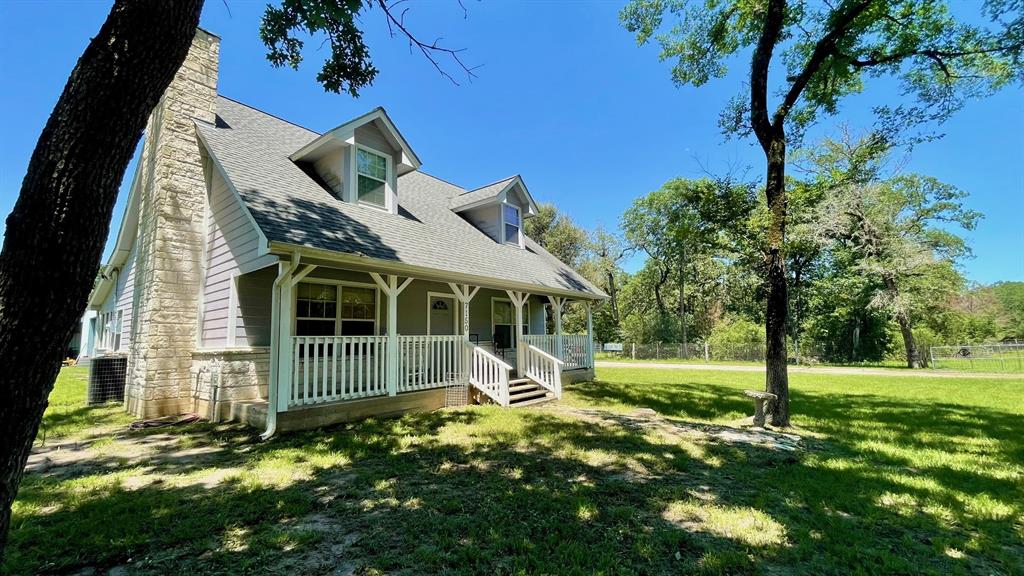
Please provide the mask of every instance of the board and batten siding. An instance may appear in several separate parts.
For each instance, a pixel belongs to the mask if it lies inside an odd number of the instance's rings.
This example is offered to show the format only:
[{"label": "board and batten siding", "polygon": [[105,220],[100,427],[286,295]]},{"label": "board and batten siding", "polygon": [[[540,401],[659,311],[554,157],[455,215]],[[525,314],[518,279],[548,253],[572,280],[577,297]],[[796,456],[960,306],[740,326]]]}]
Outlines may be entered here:
[{"label": "board and batten siding", "polygon": [[[214,172],[211,179],[208,201],[206,259],[206,267],[203,291],[203,309],[201,333],[201,347],[214,348],[249,345],[244,318],[237,312],[238,294],[235,290],[236,277],[243,270],[259,267],[263,260],[270,265],[272,257],[259,255],[259,234],[238,200],[219,173]],[[229,319],[235,316],[235,342],[229,342]],[[269,317],[269,305],[270,291],[268,286],[266,295],[267,301],[267,310],[264,314]],[[233,302],[237,308],[233,316],[229,308]],[[243,280],[243,285],[248,289],[252,284]]]}]

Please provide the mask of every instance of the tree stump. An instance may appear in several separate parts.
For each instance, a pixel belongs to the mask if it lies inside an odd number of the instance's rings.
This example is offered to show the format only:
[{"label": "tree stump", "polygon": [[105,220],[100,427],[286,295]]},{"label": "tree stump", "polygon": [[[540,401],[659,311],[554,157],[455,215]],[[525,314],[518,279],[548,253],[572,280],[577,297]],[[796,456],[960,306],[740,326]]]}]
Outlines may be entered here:
[{"label": "tree stump", "polygon": [[769,410],[771,402],[777,399],[776,395],[768,392],[751,390],[745,390],[743,394],[754,399],[754,404],[755,412],[753,418],[753,425],[756,427],[763,427],[766,419],[766,414]]}]

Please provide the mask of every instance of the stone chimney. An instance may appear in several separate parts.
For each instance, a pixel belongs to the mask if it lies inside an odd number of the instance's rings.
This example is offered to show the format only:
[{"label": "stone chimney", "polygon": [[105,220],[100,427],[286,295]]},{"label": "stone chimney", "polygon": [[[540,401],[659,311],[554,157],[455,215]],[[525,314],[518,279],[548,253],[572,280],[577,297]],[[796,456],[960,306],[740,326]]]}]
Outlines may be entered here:
[{"label": "stone chimney", "polygon": [[219,51],[219,38],[199,28],[184,62],[149,118],[140,162],[139,217],[134,256],[135,274],[130,348],[125,396],[126,408],[136,416],[146,418],[192,411],[191,352],[196,347],[200,307],[207,193],[204,165],[206,160],[200,148],[194,122],[215,123]]}]

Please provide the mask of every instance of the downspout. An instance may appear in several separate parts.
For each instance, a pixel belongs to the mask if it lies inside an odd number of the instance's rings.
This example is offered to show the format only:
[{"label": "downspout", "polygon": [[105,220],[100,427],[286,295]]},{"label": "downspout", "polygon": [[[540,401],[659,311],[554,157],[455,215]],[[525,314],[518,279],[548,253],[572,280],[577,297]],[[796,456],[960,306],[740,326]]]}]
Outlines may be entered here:
[{"label": "downspout", "polygon": [[280,288],[284,282],[289,281],[292,265],[287,262],[279,262],[279,274],[272,285],[272,313],[271,355],[267,410],[266,429],[260,436],[261,440],[269,440],[276,432],[277,422],[278,386],[278,372],[277,368],[279,363],[278,354],[280,347]]}]

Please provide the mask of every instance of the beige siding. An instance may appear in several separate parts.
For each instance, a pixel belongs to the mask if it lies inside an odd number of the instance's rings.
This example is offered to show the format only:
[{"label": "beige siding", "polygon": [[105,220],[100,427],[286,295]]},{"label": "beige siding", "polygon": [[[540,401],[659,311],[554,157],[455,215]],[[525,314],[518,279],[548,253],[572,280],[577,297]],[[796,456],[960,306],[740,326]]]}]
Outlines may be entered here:
[{"label": "beige siding", "polygon": [[342,156],[344,151],[342,149],[338,149],[324,156],[313,164],[314,170],[338,198],[343,198],[344,188],[344,177]]},{"label": "beige siding", "polygon": [[491,204],[468,210],[462,213],[468,221],[485,234],[497,242],[501,241],[500,232],[500,206],[495,204]]}]

